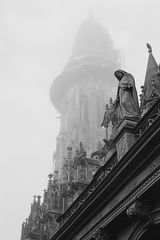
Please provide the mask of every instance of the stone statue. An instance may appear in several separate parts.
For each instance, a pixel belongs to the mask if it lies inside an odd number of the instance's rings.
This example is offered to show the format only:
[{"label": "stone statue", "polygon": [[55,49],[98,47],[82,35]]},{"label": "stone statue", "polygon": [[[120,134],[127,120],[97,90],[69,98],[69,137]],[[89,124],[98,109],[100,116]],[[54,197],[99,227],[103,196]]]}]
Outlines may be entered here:
[{"label": "stone statue", "polygon": [[119,121],[123,119],[125,116],[130,117],[138,117],[140,116],[140,112],[137,94],[134,78],[131,74],[126,72],[122,70],[116,70],[114,74],[115,76],[118,80],[119,81],[117,93],[117,97],[115,101],[115,109],[118,113],[118,119]]},{"label": "stone statue", "polygon": [[117,100],[113,101],[111,97],[109,101],[109,106],[107,103],[105,107],[106,108],[103,120],[101,126],[108,129],[108,139],[112,139],[116,134],[116,129],[119,123],[118,120],[118,111],[116,106]]}]

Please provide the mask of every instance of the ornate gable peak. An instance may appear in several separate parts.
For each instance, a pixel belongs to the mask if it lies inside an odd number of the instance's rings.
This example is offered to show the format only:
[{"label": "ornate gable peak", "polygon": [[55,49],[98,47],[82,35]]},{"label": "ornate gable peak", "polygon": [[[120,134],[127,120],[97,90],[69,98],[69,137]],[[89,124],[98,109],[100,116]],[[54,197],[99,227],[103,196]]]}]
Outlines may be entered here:
[{"label": "ornate gable peak", "polygon": [[141,105],[141,110],[143,116],[147,110],[153,105],[156,100],[156,99],[160,97],[160,68],[155,59],[152,53],[152,49],[149,43],[147,43],[148,52],[149,54],[147,66],[146,73],[145,77],[144,86],[140,87],[142,88],[142,94],[140,95]]}]

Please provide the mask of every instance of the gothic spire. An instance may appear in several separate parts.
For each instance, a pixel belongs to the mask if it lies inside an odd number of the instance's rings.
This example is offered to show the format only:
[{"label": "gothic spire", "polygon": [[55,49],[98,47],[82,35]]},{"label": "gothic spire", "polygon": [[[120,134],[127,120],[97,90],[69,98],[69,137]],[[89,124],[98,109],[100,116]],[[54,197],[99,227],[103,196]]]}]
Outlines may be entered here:
[{"label": "gothic spire", "polygon": [[147,66],[145,78],[144,85],[144,96],[146,100],[150,98],[152,93],[152,81],[155,74],[157,74],[158,70],[158,65],[152,53],[152,49],[149,43],[146,44],[148,49],[149,54]]}]

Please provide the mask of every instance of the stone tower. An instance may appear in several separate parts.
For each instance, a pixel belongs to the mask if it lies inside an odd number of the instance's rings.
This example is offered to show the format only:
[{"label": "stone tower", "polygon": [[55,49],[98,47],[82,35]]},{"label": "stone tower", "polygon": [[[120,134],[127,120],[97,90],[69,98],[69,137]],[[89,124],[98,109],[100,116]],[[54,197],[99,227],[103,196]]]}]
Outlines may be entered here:
[{"label": "stone tower", "polygon": [[57,138],[57,141],[55,157],[55,170],[61,174],[67,147],[70,145],[75,152],[81,141],[88,155],[89,154],[101,147],[101,142],[103,138],[107,138],[105,130],[101,126],[105,109],[105,105],[109,99],[110,96],[114,97],[117,83],[112,73],[120,66],[120,61],[118,51],[114,49],[112,41],[106,29],[105,29],[90,15],[87,20],[81,25],[77,34],[69,62],[64,68],[62,73],[54,80],[50,90],[50,97],[53,104],[60,114],[60,131]]}]

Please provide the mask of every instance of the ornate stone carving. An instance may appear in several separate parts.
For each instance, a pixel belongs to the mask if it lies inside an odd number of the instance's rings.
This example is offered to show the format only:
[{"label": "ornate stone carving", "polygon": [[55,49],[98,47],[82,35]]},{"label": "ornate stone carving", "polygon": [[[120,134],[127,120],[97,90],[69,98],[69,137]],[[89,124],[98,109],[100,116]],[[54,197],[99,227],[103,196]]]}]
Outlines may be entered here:
[{"label": "ornate stone carving", "polygon": [[116,129],[118,125],[118,112],[116,106],[116,101],[113,102],[112,98],[109,99],[109,104],[110,105],[106,104],[106,108],[102,124],[100,125],[103,127],[108,128],[108,136],[109,134],[108,138],[110,139],[113,139],[116,134]]},{"label": "ornate stone carving", "polygon": [[[138,198],[141,193],[146,189],[147,189],[154,183],[160,179],[160,171],[158,171],[155,173],[149,178],[141,185],[131,194],[127,197],[125,201],[124,201],[120,204],[112,211],[110,213],[106,218],[99,223],[97,227],[101,228],[105,226],[110,223],[111,220],[121,212],[125,210],[130,202],[135,198]],[[90,239],[91,238],[88,238],[92,236],[91,232],[88,232],[87,236],[86,234],[86,239]]]},{"label": "ornate stone carving", "polygon": [[102,126],[106,128],[109,128],[109,123],[112,123],[112,129],[110,138],[114,138],[118,132],[117,129],[119,125],[119,124],[125,117],[132,118],[140,118],[140,110],[138,101],[137,90],[136,90],[134,77],[129,73],[126,72],[122,70],[118,70],[114,73],[119,82],[117,92],[117,96],[115,101],[113,101],[110,97],[110,105],[106,104],[106,110],[105,112],[103,121],[101,125]]},{"label": "ornate stone carving", "polygon": [[140,221],[135,227],[133,231],[128,239],[130,240],[139,239],[139,236],[142,236],[145,231],[151,227],[155,226],[160,223],[160,210],[159,208],[151,212],[151,216],[152,222],[148,221],[149,222]]},{"label": "ornate stone carving", "polygon": [[103,140],[105,144],[101,149],[96,151],[91,154],[91,158],[95,157],[93,156],[98,156],[100,160],[101,159],[105,156],[106,156],[106,155],[113,146],[114,148],[113,140],[112,139],[108,140],[104,139]]},{"label": "ornate stone carving", "polygon": [[140,111],[138,102],[137,91],[135,86],[135,82],[134,78],[131,74],[126,72],[122,70],[117,70],[114,74],[118,80],[119,81],[117,93],[117,96],[115,104],[115,109],[117,109],[118,113],[118,121],[122,120],[125,116],[130,117],[139,117],[140,115]]},{"label": "ornate stone carving", "polygon": [[154,104],[160,96],[160,65],[159,67],[152,53],[152,49],[150,45],[147,42],[147,46],[149,54],[148,62],[145,79],[144,84],[145,85],[140,88],[142,88],[142,92],[140,96],[140,100],[141,104],[140,103],[142,117],[147,111],[148,111],[150,107],[154,105]]},{"label": "ornate stone carving", "polygon": [[140,200],[136,200],[132,205],[127,208],[126,213],[129,218],[137,220],[137,219],[140,220],[150,220],[151,222],[151,216],[150,214],[148,205],[145,204],[141,201]]},{"label": "ornate stone carving", "polygon": [[135,136],[136,135],[132,133],[125,131],[127,132],[124,132],[120,139],[118,141],[116,145],[117,151],[117,155],[118,161],[124,156],[134,143],[136,138]]},{"label": "ornate stone carving", "polygon": [[137,136],[140,137],[153,123],[159,118],[160,114],[160,100],[158,100],[157,103],[157,105],[153,106],[150,110],[151,112],[147,120],[145,121],[138,127],[137,132]]},{"label": "ornate stone carving", "polygon": [[108,231],[103,229],[104,228],[102,228],[98,229],[98,230],[94,235],[92,238],[96,240],[111,240],[110,235]]}]

